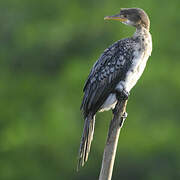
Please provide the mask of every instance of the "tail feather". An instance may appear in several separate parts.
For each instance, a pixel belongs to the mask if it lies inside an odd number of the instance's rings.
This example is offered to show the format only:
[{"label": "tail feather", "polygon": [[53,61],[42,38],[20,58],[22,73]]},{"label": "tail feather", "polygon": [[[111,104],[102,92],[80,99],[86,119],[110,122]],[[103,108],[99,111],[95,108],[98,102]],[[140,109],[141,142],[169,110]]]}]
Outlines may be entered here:
[{"label": "tail feather", "polygon": [[95,120],[95,116],[89,115],[85,118],[85,121],[84,128],[82,136],[81,141],[79,152],[79,157],[78,161],[77,170],[78,170],[80,166],[84,166],[84,163],[87,161],[89,152],[90,152],[91,143],[93,139],[94,130]]}]

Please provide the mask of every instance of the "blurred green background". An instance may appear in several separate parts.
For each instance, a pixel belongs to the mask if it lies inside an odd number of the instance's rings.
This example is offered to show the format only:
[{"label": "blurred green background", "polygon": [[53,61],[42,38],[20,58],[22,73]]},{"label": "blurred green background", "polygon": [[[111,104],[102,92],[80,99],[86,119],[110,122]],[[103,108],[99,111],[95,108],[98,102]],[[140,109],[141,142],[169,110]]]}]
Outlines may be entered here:
[{"label": "blurred green background", "polygon": [[180,61],[179,57],[180,45],[179,41],[180,23],[179,0],[169,1],[145,0],[128,0],[124,1],[116,0],[31,0],[1,0],[0,5],[0,20],[1,24],[0,33],[0,129],[0,180],[89,180],[98,179],[103,151],[106,139],[109,123],[112,116],[111,112],[105,112],[97,115],[95,133],[89,159],[86,165],[77,174],[76,169],[77,157],[83,125],[83,119],[79,108],[83,97],[82,89],[91,67],[105,49],[114,42],[124,37],[131,36],[135,29],[128,27],[117,22],[103,20],[104,16],[116,14],[123,7],[141,7],[149,14],[151,21],[151,31],[153,38],[153,51],[143,76],[132,91],[128,105],[128,117],[121,132],[113,175],[113,180],[125,179],[130,180],[173,180],[180,179],[180,109]]}]

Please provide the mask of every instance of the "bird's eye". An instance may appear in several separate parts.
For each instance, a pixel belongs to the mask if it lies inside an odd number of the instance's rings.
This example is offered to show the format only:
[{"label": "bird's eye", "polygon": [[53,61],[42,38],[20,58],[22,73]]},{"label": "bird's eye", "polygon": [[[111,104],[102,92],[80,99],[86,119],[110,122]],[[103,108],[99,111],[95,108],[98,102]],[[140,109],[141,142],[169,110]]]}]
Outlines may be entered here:
[{"label": "bird's eye", "polygon": [[126,17],[127,19],[127,15],[123,15],[125,19]]}]

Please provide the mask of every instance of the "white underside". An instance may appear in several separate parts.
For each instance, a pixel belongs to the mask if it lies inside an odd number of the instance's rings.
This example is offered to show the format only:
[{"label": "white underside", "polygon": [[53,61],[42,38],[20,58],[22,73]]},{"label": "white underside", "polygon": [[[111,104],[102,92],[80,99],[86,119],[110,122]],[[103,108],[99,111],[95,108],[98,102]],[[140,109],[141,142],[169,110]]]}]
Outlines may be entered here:
[{"label": "white underside", "polygon": [[[148,59],[151,54],[152,47],[151,40],[151,36],[149,36],[148,43],[149,47],[147,47],[147,51],[143,53],[138,51],[138,50],[134,52],[134,56],[133,63],[132,67],[130,68],[126,75],[126,77],[124,81],[121,81],[117,84],[116,89],[121,90],[123,90],[123,87],[128,93],[134,87],[138,80],[141,76],[144,70]],[[112,109],[114,109],[117,102],[116,95],[111,93],[106,100],[102,106],[100,111],[106,111]],[[137,49],[141,48],[142,47],[137,47]]]},{"label": "white underside", "polygon": [[113,93],[111,93],[106,100],[102,106],[100,110],[100,112],[105,111],[107,111],[111,109],[114,109],[117,102],[116,95]]}]

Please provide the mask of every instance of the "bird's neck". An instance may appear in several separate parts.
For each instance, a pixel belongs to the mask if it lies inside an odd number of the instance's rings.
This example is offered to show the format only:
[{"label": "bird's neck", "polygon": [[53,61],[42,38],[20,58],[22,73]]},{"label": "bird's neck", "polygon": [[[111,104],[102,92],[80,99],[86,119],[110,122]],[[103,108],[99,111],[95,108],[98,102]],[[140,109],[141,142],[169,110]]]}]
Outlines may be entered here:
[{"label": "bird's neck", "polygon": [[149,33],[149,29],[147,29],[143,27],[138,27],[140,28],[136,28],[136,30],[133,36],[135,38],[142,36],[140,37],[144,36],[147,36]]}]

